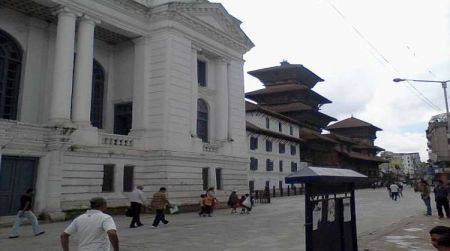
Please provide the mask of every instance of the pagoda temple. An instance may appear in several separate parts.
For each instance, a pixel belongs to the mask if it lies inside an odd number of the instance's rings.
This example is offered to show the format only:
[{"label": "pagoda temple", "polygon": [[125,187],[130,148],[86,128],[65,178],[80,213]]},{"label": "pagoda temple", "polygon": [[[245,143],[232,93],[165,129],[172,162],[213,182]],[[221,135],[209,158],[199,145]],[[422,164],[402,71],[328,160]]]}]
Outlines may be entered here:
[{"label": "pagoda temple", "polygon": [[376,138],[376,132],[383,130],[375,126],[352,116],[352,117],[337,122],[325,128],[331,134],[324,134],[328,137],[339,142],[335,147],[332,155],[336,165],[345,166],[368,176],[370,181],[376,181],[379,176],[379,170],[378,166],[387,161],[375,155],[379,152],[384,150],[384,149],[375,145],[374,142]]},{"label": "pagoda temple", "polygon": [[319,107],[332,102],[311,89],[318,83],[324,80],[308,69],[300,64],[293,64],[283,61],[279,66],[271,67],[248,72],[251,75],[257,78],[264,84],[265,88],[258,90],[246,93],[246,98],[255,101],[258,105],[298,121],[298,124],[302,126],[299,137],[305,140],[301,145],[301,161],[306,162],[310,165],[318,165],[327,166],[332,164],[327,154],[334,148],[335,141],[321,134],[322,130],[332,121],[336,121],[336,119],[321,112]]}]

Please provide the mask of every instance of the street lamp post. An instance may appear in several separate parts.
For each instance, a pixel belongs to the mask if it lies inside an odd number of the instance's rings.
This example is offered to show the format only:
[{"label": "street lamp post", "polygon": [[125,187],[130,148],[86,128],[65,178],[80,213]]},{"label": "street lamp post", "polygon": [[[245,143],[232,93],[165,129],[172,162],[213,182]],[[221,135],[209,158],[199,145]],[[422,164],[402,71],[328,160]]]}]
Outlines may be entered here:
[{"label": "street lamp post", "polygon": [[447,94],[447,84],[448,82],[449,84],[450,80],[442,81],[426,80],[408,79],[407,79],[396,78],[392,80],[395,82],[410,81],[416,82],[420,82],[437,83],[441,83],[444,92],[445,104],[446,109],[447,127],[447,137],[449,140],[450,136],[450,116],[448,103]]}]

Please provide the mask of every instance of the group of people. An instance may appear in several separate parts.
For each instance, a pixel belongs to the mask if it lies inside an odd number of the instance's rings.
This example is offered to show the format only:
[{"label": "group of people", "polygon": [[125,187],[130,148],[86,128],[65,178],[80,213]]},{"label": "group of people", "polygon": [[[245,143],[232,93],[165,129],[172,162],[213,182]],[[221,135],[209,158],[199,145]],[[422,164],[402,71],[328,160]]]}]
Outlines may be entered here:
[{"label": "group of people", "polygon": [[392,183],[391,185],[387,185],[388,193],[389,191],[389,196],[390,196],[392,200],[397,201],[397,200],[399,197],[403,197],[403,184],[400,182],[396,182],[398,183]]},{"label": "group of people", "polygon": [[249,214],[254,204],[254,197],[249,194],[247,194],[243,195],[239,198],[236,192],[237,191],[232,191],[229,197],[227,204],[232,210],[231,212],[232,214],[236,214],[237,212],[237,208],[242,208],[241,210],[241,214]]},{"label": "group of people", "polygon": [[[444,218],[444,211],[446,217],[450,219],[449,198],[448,200],[450,189],[448,185],[444,184],[442,180],[438,180],[435,184],[434,190],[436,207],[438,214],[439,218]],[[432,216],[431,201],[431,196],[430,198],[431,190],[429,184],[424,180],[420,180],[418,187],[419,192],[420,190],[422,200],[423,200],[426,207],[426,216]]]}]

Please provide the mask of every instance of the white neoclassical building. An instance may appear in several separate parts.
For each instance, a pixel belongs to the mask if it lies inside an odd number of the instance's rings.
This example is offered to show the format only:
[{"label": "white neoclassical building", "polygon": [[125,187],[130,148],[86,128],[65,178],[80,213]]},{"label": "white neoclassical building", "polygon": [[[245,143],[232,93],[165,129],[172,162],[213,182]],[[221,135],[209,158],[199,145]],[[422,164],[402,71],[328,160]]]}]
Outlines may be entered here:
[{"label": "white neoclassical building", "polygon": [[300,122],[266,108],[250,102],[246,102],[246,118],[247,138],[249,150],[249,166],[248,170],[249,180],[249,187],[251,191],[256,190],[264,190],[268,188],[272,190],[275,186],[277,193],[281,188],[286,190],[289,185],[285,183],[285,177],[291,173],[297,171],[306,166],[306,163],[300,162],[300,143],[304,141],[300,137]]},{"label": "white neoclassical building", "polygon": [[0,135],[1,154],[0,185],[0,216],[15,214],[18,196],[28,187],[35,188],[35,211],[56,217],[66,210],[86,207],[89,198],[100,195],[106,198],[111,206],[122,206],[128,204],[127,193],[137,184],[143,185],[148,195],[165,185],[172,200],[182,204],[196,201],[199,193],[207,187],[216,186],[218,197],[223,196],[231,190],[248,190],[248,154],[246,141],[243,66],[243,55],[254,46],[240,28],[240,22],[228,13],[221,4],[200,0],[146,0],[1,0],[0,5]]}]

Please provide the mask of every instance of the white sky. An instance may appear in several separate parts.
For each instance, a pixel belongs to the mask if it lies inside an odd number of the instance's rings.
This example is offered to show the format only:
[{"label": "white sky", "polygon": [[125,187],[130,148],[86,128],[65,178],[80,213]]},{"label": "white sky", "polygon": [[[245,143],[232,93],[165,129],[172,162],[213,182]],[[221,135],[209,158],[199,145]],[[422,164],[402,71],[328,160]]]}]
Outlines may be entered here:
[{"label": "white sky", "polygon": [[[246,63],[244,72],[277,65],[284,59],[294,64],[302,64],[326,81],[317,84],[314,90],[334,102],[321,107],[323,112],[340,120],[353,116],[373,124],[383,129],[375,143],[389,151],[400,152],[419,152],[423,161],[428,160],[425,132],[428,121],[432,115],[445,112],[443,92],[440,84],[413,83],[393,83],[392,79],[397,77],[436,80],[450,80],[450,0],[280,0],[276,1],[262,0],[216,0],[224,5],[228,12],[243,22],[241,27],[255,44],[254,48],[244,56]],[[245,73],[245,91],[249,91],[262,88],[261,82]],[[415,88],[438,108],[427,104],[414,89]]]}]

